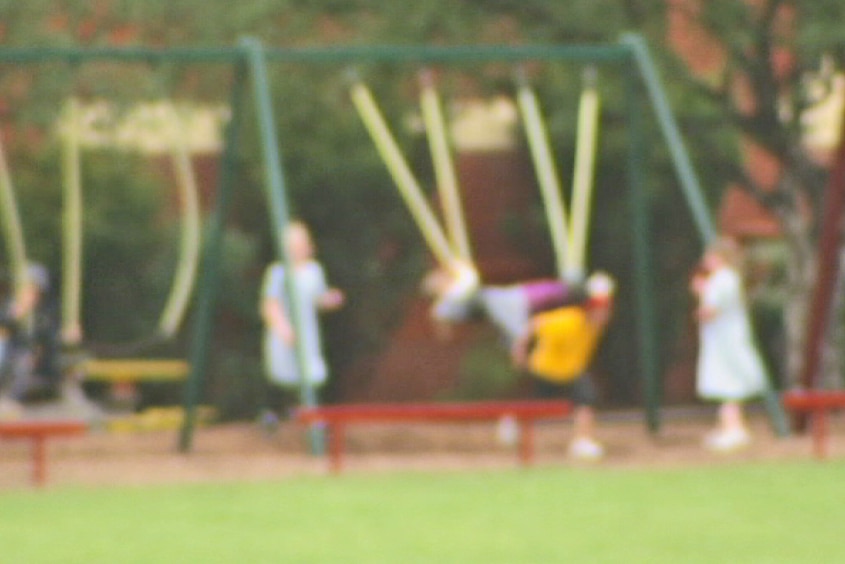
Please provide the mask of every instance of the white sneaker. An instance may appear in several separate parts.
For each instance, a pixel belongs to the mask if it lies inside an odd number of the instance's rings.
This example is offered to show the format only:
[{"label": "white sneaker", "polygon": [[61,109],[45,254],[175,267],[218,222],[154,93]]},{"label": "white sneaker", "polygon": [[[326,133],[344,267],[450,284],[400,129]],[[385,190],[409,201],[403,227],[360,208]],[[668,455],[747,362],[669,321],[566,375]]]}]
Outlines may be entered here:
[{"label": "white sneaker", "polygon": [[705,445],[708,449],[719,452],[728,452],[740,449],[749,445],[751,441],[751,437],[747,430],[743,429],[733,429],[716,433],[708,436],[705,440]]},{"label": "white sneaker", "polygon": [[604,448],[600,443],[588,438],[580,438],[573,441],[569,447],[569,456],[576,459],[583,460],[597,460],[603,457],[604,453]]}]

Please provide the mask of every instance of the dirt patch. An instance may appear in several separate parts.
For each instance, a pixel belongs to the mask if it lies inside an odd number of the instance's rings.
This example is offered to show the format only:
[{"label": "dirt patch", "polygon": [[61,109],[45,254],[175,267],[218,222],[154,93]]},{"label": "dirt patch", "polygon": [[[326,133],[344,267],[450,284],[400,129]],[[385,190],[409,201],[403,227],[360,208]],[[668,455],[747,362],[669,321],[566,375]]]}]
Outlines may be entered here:
[{"label": "dirt patch", "polygon": [[[190,454],[178,453],[176,431],[153,431],[129,433],[93,431],[82,437],[53,440],[48,447],[50,485],[94,486],[278,480],[295,476],[328,474],[326,459],[310,455],[307,438],[302,429],[291,423],[283,424],[273,435],[266,435],[257,425],[246,423],[216,425],[198,430]],[[752,414],[751,425],[755,440],[748,449],[730,454],[714,454],[701,447],[702,439],[713,419],[710,411],[697,409],[669,413],[659,434],[648,434],[639,413],[602,413],[600,435],[607,448],[606,457],[592,466],[599,468],[666,468],[811,458],[812,448],[809,436],[775,438],[761,413]],[[513,468],[518,466],[515,448],[496,441],[496,423],[446,424],[361,425],[347,429],[345,472],[357,474],[403,470],[450,471]],[[565,456],[570,427],[566,421],[549,421],[536,425],[536,465],[543,467],[566,467],[580,465]],[[0,443],[0,489],[28,488],[31,469],[28,443],[9,441]],[[833,457],[845,452],[845,418],[833,416],[830,450]]]}]

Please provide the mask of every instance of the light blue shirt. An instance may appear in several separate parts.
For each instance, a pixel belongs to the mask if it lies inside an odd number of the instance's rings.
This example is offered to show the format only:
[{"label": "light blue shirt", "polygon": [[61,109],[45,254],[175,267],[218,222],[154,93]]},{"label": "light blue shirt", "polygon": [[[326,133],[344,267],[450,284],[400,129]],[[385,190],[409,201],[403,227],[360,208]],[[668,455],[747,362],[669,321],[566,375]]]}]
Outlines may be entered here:
[{"label": "light blue shirt", "polygon": [[[303,345],[305,360],[305,369],[310,384],[319,386],[324,383],[327,377],[328,370],[323,356],[318,313],[319,300],[328,290],[323,269],[317,261],[310,261],[295,268],[295,283],[300,324],[296,339]],[[265,327],[264,350],[265,367],[269,378],[280,385],[293,386],[300,384],[300,375],[295,348],[286,344],[270,328]],[[281,263],[272,263],[265,272],[262,299],[276,299],[284,306],[285,314],[295,328],[285,291],[285,269]]]}]

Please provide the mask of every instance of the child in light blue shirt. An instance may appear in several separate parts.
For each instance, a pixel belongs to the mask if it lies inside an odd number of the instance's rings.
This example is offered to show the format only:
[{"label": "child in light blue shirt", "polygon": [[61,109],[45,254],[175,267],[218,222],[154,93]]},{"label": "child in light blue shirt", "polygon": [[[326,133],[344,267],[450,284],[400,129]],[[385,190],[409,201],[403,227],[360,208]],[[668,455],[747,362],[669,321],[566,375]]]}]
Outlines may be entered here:
[{"label": "child in light blue shirt", "polygon": [[344,295],[340,290],[328,287],[322,266],[315,260],[315,251],[311,236],[306,226],[300,222],[291,222],[285,234],[285,242],[293,267],[297,301],[297,310],[300,315],[300,332],[296,333],[285,291],[285,278],[288,274],[281,263],[273,263],[267,268],[264,279],[261,311],[265,326],[264,345],[265,370],[270,381],[277,386],[290,388],[299,386],[303,377],[297,360],[295,345],[297,339],[301,340],[304,351],[304,375],[310,385],[318,387],[324,384],[328,376],[327,366],[323,355],[318,315],[320,310],[332,310],[341,307],[344,302]]}]

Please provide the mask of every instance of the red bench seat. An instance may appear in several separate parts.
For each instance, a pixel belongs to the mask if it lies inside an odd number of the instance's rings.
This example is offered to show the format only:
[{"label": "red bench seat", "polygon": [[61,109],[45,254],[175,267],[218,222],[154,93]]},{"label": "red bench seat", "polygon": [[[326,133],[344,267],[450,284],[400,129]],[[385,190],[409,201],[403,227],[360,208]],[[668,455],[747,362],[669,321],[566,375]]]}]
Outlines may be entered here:
[{"label": "red bench seat", "polygon": [[80,420],[15,420],[13,421],[0,421],[0,439],[29,439],[32,444],[32,482],[38,486],[43,486],[47,480],[47,453],[46,442],[50,437],[81,435],[87,431],[87,424]]},{"label": "red bench seat", "polygon": [[811,414],[814,449],[815,455],[819,458],[826,458],[828,449],[828,436],[829,432],[828,417],[831,410],[845,408],[845,390],[792,390],[784,393],[782,397],[784,406],[788,410],[799,413]]},{"label": "red bench seat", "polygon": [[571,404],[564,401],[491,401],[487,402],[468,402],[374,404],[351,404],[302,408],[296,411],[295,419],[302,424],[325,424],[329,435],[330,470],[337,472],[341,471],[345,437],[345,427],[350,424],[389,422],[441,422],[498,420],[504,417],[512,417],[517,421],[520,430],[519,439],[520,443],[519,458],[524,465],[531,465],[533,458],[533,424],[536,420],[563,417],[571,413]]}]

